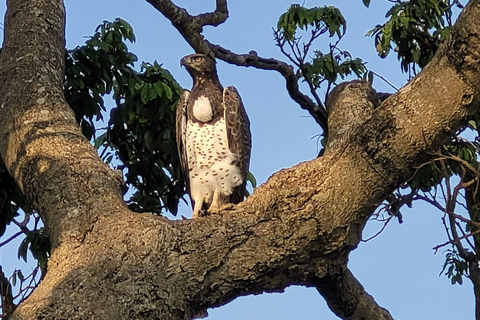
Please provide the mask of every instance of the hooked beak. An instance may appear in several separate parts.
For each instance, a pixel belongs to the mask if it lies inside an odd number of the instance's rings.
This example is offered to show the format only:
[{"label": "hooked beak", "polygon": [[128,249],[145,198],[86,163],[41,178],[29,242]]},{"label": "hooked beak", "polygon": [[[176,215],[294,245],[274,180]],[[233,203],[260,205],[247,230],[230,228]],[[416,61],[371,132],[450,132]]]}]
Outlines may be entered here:
[{"label": "hooked beak", "polygon": [[186,59],[185,58],[187,57],[183,57],[180,61],[180,65],[181,67],[186,66],[187,62],[186,64]]}]

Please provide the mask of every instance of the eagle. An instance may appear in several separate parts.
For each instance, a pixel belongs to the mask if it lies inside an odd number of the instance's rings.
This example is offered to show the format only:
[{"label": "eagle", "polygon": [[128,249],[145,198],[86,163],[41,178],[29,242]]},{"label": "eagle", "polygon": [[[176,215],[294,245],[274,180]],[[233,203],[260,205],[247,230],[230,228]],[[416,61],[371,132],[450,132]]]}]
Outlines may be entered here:
[{"label": "eagle", "polygon": [[240,202],[244,199],[251,152],[251,142],[250,123],[238,91],[232,86],[222,87],[218,78],[215,60],[206,55],[200,54],[192,54],[181,58],[180,65],[184,66],[193,79],[192,91],[184,90],[180,97],[176,112],[176,139],[182,170],[187,183],[187,190],[193,206],[193,219],[199,216],[206,210],[210,213],[216,213],[227,207]]}]

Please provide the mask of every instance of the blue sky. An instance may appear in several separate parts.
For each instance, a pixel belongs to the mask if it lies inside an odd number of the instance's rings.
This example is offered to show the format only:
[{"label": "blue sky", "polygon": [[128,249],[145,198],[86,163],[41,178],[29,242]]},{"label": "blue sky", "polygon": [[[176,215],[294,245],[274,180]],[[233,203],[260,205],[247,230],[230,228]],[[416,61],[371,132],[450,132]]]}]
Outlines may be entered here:
[{"label": "blue sky", "polygon": [[[389,310],[396,319],[474,319],[473,287],[468,283],[452,286],[446,277],[438,277],[445,258],[441,253],[434,254],[432,247],[447,240],[441,221],[441,213],[424,204],[416,204],[414,209],[404,212],[404,222],[401,226],[394,220],[381,235],[368,243],[363,243],[351,254],[349,266],[354,274],[378,303]],[[251,121],[253,144],[251,168],[259,183],[266,181],[271,174],[283,168],[314,158],[318,152],[316,136],[321,131],[313,119],[288,97],[283,79],[278,73],[247,68],[241,68],[218,62],[219,77],[223,85],[235,85],[240,92]],[[179,65],[179,59],[193,51],[167,20],[145,1],[107,0],[102,1],[84,0],[66,0],[67,16],[67,47],[71,48],[84,43],[86,36],[92,35],[95,27],[103,21],[121,17],[133,25],[137,38],[136,43],[128,47],[139,57],[139,62],[156,60],[164,65],[184,88],[191,88],[191,78]],[[272,30],[279,16],[294,2],[282,0],[245,1],[229,1],[230,17],[224,25],[204,29],[207,39],[241,54],[254,50],[261,56],[284,59],[273,41]],[[209,320],[272,319],[337,319],[315,289],[291,286],[283,294],[266,294],[239,298],[226,306],[209,311]],[[372,38],[365,38],[365,33],[376,24],[383,22],[385,13],[391,4],[386,0],[373,0],[370,10],[364,7],[361,0],[327,1],[303,0],[304,6],[337,5],[347,19],[347,34],[340,47],[368,62],[368,68],[385,77],[398,87],[406,82],[406,75],[401,74],[399,64],[394,56],[384,60],[377,57]],[[215,0],[177,0],[177,4],[187,8],[192,14],[214,9]],[[16,261],[16,245],[0,249],[0,261],[9,275],[14,265],[22,265]],[[382,225],[377,222],[369,222],[364,234],[364,239],[375,233]],[[390,87],[377,78],[373,86],[380,91],[391,91]],[[191,209],[184,205],[180,210],[187,216]],[[318,47],[326,45],[326,39],[320,38],[317,42]],[[5,4],[1,3],[0,10],[5,11]]]}]

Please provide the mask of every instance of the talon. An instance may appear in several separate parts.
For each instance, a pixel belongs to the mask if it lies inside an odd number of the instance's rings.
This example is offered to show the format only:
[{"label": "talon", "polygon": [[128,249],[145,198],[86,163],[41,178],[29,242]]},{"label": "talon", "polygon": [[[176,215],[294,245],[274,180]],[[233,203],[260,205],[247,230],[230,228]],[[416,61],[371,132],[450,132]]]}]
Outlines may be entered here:
[{"label": "talon", "polygon": [[233,203],[228,203],[224,205],[218,210],[220,211],[231,210],[235,208],[233,207],[235,207]]},{"label": "talon", "polygon": [[213,205],[213,204],[208,208],[207,212],[211,214],[217,214],[220,210],[217,205]]}]

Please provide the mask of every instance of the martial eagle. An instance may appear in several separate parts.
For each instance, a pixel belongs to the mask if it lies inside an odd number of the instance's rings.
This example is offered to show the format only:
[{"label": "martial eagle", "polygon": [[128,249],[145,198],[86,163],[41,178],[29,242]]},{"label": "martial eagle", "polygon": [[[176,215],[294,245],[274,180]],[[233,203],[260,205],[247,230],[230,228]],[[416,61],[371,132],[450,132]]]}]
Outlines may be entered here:
[{"label": "martial eagle", "polygon": [[191,92],[185,89],[179,100],[176,113],[176,132],[177,146],[183,171],[187,182],[187,187],[193,207],[193,218],[198,217],[203,210],[213,213],[232,203],[236,204],[242,201],[244,197],[251,150],[251,138],[249,121],[241,99],[235,87],[229,86],[224,89],[218,79],[215,60],[203,54],[192,54],[181,59],[181,63],[193,78],[193,86]]}]

